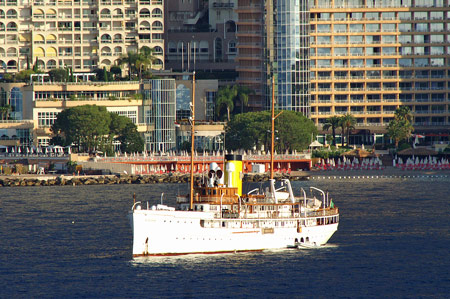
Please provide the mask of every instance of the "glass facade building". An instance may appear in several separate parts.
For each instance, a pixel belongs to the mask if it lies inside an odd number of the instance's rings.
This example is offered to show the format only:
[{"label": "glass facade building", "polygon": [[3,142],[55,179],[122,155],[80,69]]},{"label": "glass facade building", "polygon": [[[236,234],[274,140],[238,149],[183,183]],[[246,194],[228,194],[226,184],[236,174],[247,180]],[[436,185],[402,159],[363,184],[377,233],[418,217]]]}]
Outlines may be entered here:
[{"label": "glass facade building", "polygon": [[175,149],[176,145],[175,125],[176,113],[176,94],[175,79],[155,79],[144,81],[143,88],[144,88],[143,93],[144,97],[143,104],[144,119],[147,126],[147,132],[144,133],[145,139],[145,148],[147,151],[158,152],[164,152]]},{"label": "glass facade building", "polygon": [[[274,37],[275,41],[276,60],[274,62],[274,74],[276,78],[277,92],[277,105],[279,109],[299,111],[308,117],[310,113],[309,94],[309,12],[306,0],[280,0],[274,2],[275,12],[276,12],[274,21],[275,33]],[[269,104],[271,95],[269,98]]]},{"label": "glass facade building", "polygon": [[239,65],[237,69],[239,73],[237,83],[248,87],[255,91],[254,95],[250,95],[249,102],[251,109],[256,110],[268,109],[271,105],[271,77],[275,76],[275,92],[277,100],[276,105],[278,109],[299,111],[308,116],[310,115],[310,93],[309,82],[310,78],[309,59],[309,15],[308,2],[304,0],[278,0],[274,1],[254,0],[239,0],[237,9],[238,15],[238,54],[237,58]]}]

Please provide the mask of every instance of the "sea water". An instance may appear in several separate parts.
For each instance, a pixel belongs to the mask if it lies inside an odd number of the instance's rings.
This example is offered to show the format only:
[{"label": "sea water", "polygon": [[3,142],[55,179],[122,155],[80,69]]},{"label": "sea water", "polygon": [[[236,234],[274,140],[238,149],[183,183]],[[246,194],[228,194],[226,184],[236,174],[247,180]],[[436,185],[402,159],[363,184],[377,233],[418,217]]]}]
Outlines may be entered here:
[{"label": "sea water", "polygon": [[[450,182],[448,178],[428,178],[405,179],[326,180],[293,183],[294,191],[314,185],[328,191],[341,215],[339,229],[324,248],[296,250],[290,249],[252,253],[136,258],[131,257],[132,237],[127,215],[133,203],[133,192],[137,199],[152,205],[160,202],[162,192],[164,204],[173,204],[175,195],[186,192],[186,186],[177,184],[141,185],[83,186],[0,188],[0,298],[60,297],[115,298],[319,298],[405,297],[412,298],[423,297],[448,298],[450,291]],[[253,184],[247,188],[256,188],[260,184]]]}]

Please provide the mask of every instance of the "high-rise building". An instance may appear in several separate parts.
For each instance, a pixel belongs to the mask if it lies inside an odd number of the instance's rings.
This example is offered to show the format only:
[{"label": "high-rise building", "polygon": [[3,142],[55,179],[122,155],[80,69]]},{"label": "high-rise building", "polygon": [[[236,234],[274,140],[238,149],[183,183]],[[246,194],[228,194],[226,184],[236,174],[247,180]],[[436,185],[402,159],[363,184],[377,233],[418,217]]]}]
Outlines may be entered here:
[{"label": "high-rise building", "polygon": [[292,110],[302,112],[306,117],[310,115],[309,64],[309,14],[307,1],[278,0],[280,1],[274,1],[275,17],[274,22],[275,34],[274,34],[276,57],[273,70],[276,77],[276,83],[278,91],[277,104],[277,108],[285,110]]},{"label": "high-rise building", "polygon": [[318,126],[332,115],[352,114],[356,118],[357,128],[370,130],[370,134],[384,131],[388,123],[393,119],[395,110],[401,105],[409,107],[412,112],[416,132],[437,131],[447,130],[450,123],[450,2],[446,0],[391,0],[387,1],[369,0],[310,0],[311,24],[311,117]]},{"label": "high-rise building", "polygon": [[178,0],[165,1],[165,43],[167,51],[166,56],[166,69],[189,72],[196,70],[198,74],[201,72],[210,72],[214,71],[216,73],[226,71],[231,74],[222,79],[227,79],[234,76],[236,65],[235,59],[237,54],[236,25],[237,15],[235,11],[237,0],[222,0],[208,1],[194,0],[190,1]]},{"label": "high-rise building", "polygon": [[393,119],[396,108],[402,105],[411,108],[415,129],[420,132],[447,130],[450,123],[450,2],[446,0],[292,0],[239,0],[237,9],[238,17],[238,84],[245,85],[257,91],[250,100],[254,109],[263,109],[270,102],[270,76],[275,76],[275,88],[278,108],[300,111],[311,118],[319,127],[331,116],[349,113],[356,117],[357,126],[364,135],[371,136],[375,133],[385,133],[387,124]]},{"label": "high-rise building", "polygon": [[249,95],[248,105],[250,110],[262,110],[266,105],[267,94],[269,93],[268,87],[271,71],[270,66],[272,65],[270,62],[274,61],[274,47],[273,43],[268,43],[267,40],[273,40],[273,33],[274,29],[273,24],[271,1],[257,0],[238,0],[236,11],[238,15],[237,27],[238,53],[237,59],[238,63],[237,69],[238,73],[237,84],[245,86],[253,90],[254,94]]},{"label": "high-rise building", "polygon": [[276,1],[252,0],[239,0],[237,9],[238,15],[238,48],[239,52],[238,59],[239,64],[238,68],[239,76],[237,82],[254,90],[256,94],[250,95],[249,104],[254,110],[258,110],[270,107],[271,89],[271,77],[275,76],[275,86],[277,97],[276,105],[279,109],[299,111],[308,116],[310,114],[309,69],[309,14],[307,2],[303,1],[284,0]]},{"label": "high-rise building", "polygon": [[76,72],[90,71],[96,68],[110,67],[115,64],[120,56],[129,52],[135,52],[144,47],[153,48],[156,59],[153,63],[153,68],[160,69],[164,68],[164,43],[163,39],[164,25],[164,13],[163,0],[0,0],[0,67],[3,72],[13,73],[32,67],[36,63],[40,70],[47,71],[55,68],[70,67]]}]

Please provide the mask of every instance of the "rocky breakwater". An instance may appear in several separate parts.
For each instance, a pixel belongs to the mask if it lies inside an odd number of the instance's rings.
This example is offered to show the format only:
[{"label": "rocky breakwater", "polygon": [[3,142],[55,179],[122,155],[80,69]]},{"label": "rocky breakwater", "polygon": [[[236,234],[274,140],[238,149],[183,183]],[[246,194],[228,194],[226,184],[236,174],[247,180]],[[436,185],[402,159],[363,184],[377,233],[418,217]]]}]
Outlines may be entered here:
[{"label": "rocky breakwater", "polygon": [[67,176],[63,175],[55,176],[32,176],[34,177],[26,176],[12,176],[0,177],[0,186],[8,187],[31,186],[53,186],[74,185],[72,186],[81,185],[101,185],[124,184],[144,184],[167,183],[181,183],[189,181],[189,175],[176,175],[172,174],[150,175],[125,175],[107,175],[85,176]]},{"label": "rocky breakwater", "polygon": [[[0,177],[0,186],[7,187],[44,186],[58,186],[69,185],[73,186],[84,185],[101,185],[124,184],[146,184],[169,183],[188,183],[190,178],[190,174],[178,174],[171,173],[167,174],[143,175],[127,175],[123,174],[117,175],[76,176],[68,176],[64,175],[52,176],[6,176]],[[269,174],[245,174],[243,180],[246,182],[259,182],[268,181],[269,177]],[[292,180],[298,180],[307,179],[307,176],[290,176],[286,174],[281,175],[277,173],[276,177],[277,179],[284,178],[289,178]],[[196,181],[200,181],[202,176],[197,174],[194,176]]]}]

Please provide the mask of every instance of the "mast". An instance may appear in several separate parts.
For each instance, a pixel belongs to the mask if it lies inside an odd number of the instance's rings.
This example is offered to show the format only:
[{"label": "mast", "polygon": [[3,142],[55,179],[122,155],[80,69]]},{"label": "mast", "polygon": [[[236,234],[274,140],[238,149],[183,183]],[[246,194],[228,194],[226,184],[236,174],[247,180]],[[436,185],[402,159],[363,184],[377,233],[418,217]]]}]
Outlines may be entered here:
[{"label": "mast", "polygon": [[193,71],[192,80],[192,91],[191,116],[190,120],[191,124],[191,151],[190,182],[190,210],[193,210],[194,182],[194,160],[195,130],[195,71]]},{"label": "mast", "polygon": [[275,93],[274,89],[275,85],[275,79],[276,78],[272,77],[272,94],[271,113],[271,147],[270,158],[271,156],[270,165],[270,177],[271,181],[273,178],[273,174],[274,154],[274,142],[275,136],[274,138],[275,130],[275,119],[283,113],[283,111],[280,111],[275,117],[274,113]]},{"label": "mast", "polygon": [[271,143],[270,162],[270,177],[271,181],[273,179],[273,175],[274,153],[274,122],[275,118],[274,113],[274,103],[275,99],[274,88],[274,77],[272,77],[272,90],[271,109]]}]

